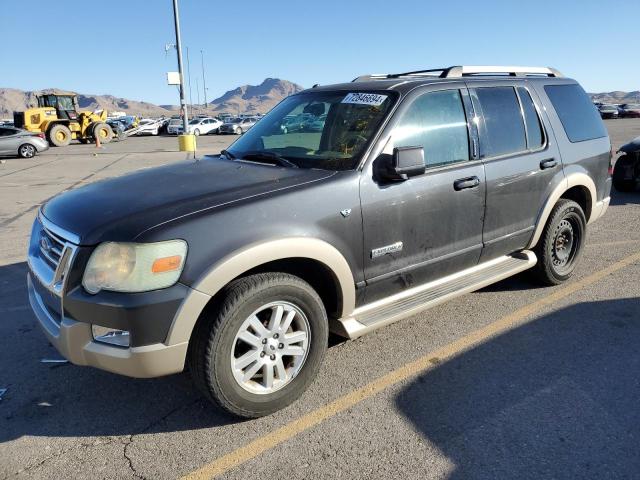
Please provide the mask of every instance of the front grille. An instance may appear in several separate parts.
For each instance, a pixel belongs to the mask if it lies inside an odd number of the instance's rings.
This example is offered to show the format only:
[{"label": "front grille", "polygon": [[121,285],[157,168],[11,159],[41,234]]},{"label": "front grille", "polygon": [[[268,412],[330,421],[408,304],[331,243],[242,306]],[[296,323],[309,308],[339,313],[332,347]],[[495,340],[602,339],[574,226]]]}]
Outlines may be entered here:
[{"label": "front grille", "polygon": [[39,247],[42,258],[49,263],[53,270],[56,270],[60,262],[65,245],[65,241],[44,228],[42,228],[39,243]]}]

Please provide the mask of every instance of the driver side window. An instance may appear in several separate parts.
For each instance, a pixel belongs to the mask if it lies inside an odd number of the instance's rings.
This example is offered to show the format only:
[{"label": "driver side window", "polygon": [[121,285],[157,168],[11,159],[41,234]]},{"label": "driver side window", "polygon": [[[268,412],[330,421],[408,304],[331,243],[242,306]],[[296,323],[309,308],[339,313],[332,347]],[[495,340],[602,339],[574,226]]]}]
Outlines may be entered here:
[{"label": "driver side window", "polygon": [[468,161],[470,157],[469,150],[469,141],[466,118],[460,93],[458,89],[432,92],[426,93],[416,98],[403,115],[399,123],[394,130],[393,137],[394,147],[422,146],[424,150],[425,160],[427,167],[439,166],[457,162]]}]

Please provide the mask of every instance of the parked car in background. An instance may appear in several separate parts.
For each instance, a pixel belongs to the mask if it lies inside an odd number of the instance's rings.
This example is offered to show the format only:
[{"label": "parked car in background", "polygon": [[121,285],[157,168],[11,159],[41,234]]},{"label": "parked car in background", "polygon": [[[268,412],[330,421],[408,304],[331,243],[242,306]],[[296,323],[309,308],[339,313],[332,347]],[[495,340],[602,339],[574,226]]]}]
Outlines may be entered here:
[{"label": "parked car in background", "polygon": [[303,127],[305,131],[314,132],[320,132],[323,130],[327,115],[323,114],[305,123]]},{"label": "parked car in background", "polygon": [[[198,117],[191,120],[188,125],[188,133],[196,135],[196,136],[209,134],[212,133],[219,133],[219,130],[223,123],[222,121],[216,118],[212,117]],[[181,123],[178,127],[178,132],[182,134],[183,127]]]},{"label": "parked car in background", "polygon": [[620,108],[619,116],[623,118],[640,118],[640,104],[623,104]]},{"label": "parked car in background", "polygon": [[630,142],[620,147],[617,153],[622,153],[615,163],[612,178],[613,184],[616,189],[621,192],[630,192],[636,189],[640,181],[640,136],[634,139]]},{"label": "parked car in background", "polygon": [[36,133],[25,130],[7,126],[0,126],[0,155],[17,156],[24,158],[33,158],[37,153],[48,150],[49,146],[44,134],[40,132]]},{"label": "parked car in background", "polygon": [[162,124],[162,120],[148,119],[143,119],[139,121],[138,130],[135,135],[158,135]]},{"label": "parked car in background", "polygon": [[285,134],[302,130],[304,123],[304,119],[300,116],[294,116],[285,117],[282,121],[280,128],[283,134]]},{"label": "parked car in background", "polygon": [[230,133],[240,135],[244,133],[255,125],[258,119],[251,117],[246,118],[237,118],[231,119],[230,123],[225,123],[220,126],[220,133]]},{"label": "parked car in background", "polygon": [[601,104],[597,107],[602,119],[607,119],[618,118],[619,114],[617,105],[607,104]]},{"label": "parked car in background", "polygon": [[182,129],[182,119],[180,118],[172,118],[167,125],[166,130],[167,134],[170,135],[177,135],[178,131]]}]

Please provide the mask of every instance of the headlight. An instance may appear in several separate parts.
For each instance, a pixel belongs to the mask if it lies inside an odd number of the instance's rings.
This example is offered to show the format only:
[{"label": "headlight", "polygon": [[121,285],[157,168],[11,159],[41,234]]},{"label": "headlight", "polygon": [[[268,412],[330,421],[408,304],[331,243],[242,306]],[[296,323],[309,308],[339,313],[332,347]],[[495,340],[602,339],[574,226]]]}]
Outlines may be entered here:
[{"label": "headlight", "polygon": [[162,242],[145,244],[108,242],[100,244],[91,255],[84,273],[82,284],[86,291],[96,295],[101,289],[122,292],[141,292],[164,288],[168,287],[176,283],[182,271],[187,253],[187,243],[181,239]]}]

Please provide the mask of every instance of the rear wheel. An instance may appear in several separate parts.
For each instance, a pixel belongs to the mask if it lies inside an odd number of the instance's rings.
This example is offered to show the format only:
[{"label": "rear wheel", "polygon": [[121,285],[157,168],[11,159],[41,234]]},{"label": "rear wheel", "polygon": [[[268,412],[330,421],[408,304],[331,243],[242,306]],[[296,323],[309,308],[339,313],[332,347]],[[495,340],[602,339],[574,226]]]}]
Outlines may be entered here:
[{"label": "rear wheel", "polygon": [[566,199],[560,199],[552,211],[535,251],[538,258],[538,262],[533,270],[535,276],[543,285],[557,285],[569,279],[573,273],[584,246],[586,231],[586,220],[583,210],[576,202]]},{"label": "rear wheel", "polygon": [[69,145],[72,139],[72,135],[70,129],[66,126],[62,124],[55,124],[49,129],[48,136],[48,142],[54,146],[60,147]]},{"label": "rear wheel", "polygon": [[309,284],[292,275],[281,273],[262,273],[239,279],[228,286],[215,312],[201,319],[193,334],[188,357],[189,369],[197,386],[205,396],[233,414],[241,417],[252,418],[270,414],[292,403],[303,393],[316,376],[327,348],[328,324],[325,309],[319,297]]},{"label": "rear wheel", "polygon": [[92,132],[94,139],[99,138],[100,142],[105,144],[110,142],[113,138],[113,131],[111,127],[107,124],[102,122],[97,122],[94,126]]},{"label": "rear wheel", "polygon": [[35,147],[33,145],[29,144],[24,144],[19,147],[18,152],[19,156],[22,158],[32,158],[36,155],[37,151]]},{"label": "rear wheel", "polygon": [[620,192],[630,192],[635,189],[637,180],[636,176],[637,160],[636,160],[628,155],[622,155],[616,162],[612,178],[613,184],[616,190]]}]

